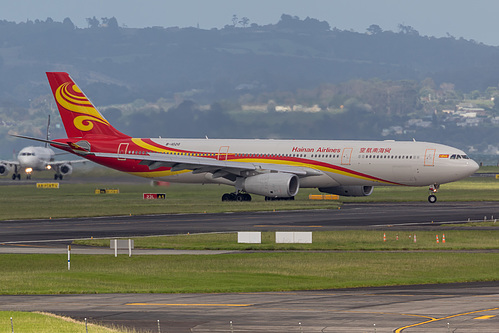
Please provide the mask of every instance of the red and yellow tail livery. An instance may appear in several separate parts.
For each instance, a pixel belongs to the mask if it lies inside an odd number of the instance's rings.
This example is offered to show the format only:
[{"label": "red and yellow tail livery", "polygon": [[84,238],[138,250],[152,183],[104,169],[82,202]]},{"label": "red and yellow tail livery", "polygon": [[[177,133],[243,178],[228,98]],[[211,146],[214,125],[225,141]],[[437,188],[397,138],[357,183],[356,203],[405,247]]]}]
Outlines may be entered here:
[{"label": "red and yellow tail livery", "polygon": [[48,72],[47,76],[55,99],[68,137],[73,138],[84,138],[88,136],[98,136],[129,137],[114,128],[99,112],[81,90],[74,82],[68,74],[64,72]]}]

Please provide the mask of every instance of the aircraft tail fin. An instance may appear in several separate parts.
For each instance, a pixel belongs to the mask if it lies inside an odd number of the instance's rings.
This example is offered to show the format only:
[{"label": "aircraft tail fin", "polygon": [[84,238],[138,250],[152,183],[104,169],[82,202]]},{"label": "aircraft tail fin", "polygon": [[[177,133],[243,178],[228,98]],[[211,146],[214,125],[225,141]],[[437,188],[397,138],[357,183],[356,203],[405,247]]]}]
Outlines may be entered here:
[{"label": "aircraft tail fin", "polygon": [[67,73],[63,72],[46,72],[47,76],[68,137],[71,138],[83,138],[89,136],[101,136],[125,138],[129,137],[114,128],[99,112]]}]

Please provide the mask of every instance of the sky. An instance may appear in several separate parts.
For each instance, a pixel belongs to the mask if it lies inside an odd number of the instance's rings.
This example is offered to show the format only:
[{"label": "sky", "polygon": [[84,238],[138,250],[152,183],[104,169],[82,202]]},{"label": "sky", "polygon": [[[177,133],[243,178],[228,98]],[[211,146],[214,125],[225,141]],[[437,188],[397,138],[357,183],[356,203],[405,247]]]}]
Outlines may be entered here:
[{"label": "sky", "polygon": [[19,23],[28,20],[45,20],[48,16],[57,22],[69,17],[75,25],[81,28],[87,27],[86,18],[116,17],[119,25],[134,28],[158,26],[167,27],[199,27],[203,29],[220,28],[231,23],[234,14],[240,18],[246,17],[253,23],[261,25],[278,23],[282,13],[303,18],[309,17],[328,22],[331,26],[343,30],[351,30],[364,33],[371,24],[377,24],[384,30],[398,31],[398,24],[414,27],[421,35],[443,37],[449,34],[457,38],[471,39],[488,45],[499,46],[499,21],[497,17],[499,10],[499,0],[480,0],[476,1],[462,0],[250,0],[243,1],[237,0],[86,0],[82,1],[70,0],[0,0],[0,19]]}]

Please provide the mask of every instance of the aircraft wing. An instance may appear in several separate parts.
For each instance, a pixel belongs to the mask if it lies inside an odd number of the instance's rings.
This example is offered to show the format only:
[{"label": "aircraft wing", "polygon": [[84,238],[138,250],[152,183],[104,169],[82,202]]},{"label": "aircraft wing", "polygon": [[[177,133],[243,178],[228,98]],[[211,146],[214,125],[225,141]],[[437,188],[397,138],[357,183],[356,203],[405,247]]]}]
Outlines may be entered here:
[{"label": "aircraft wing", "polygon": [[8,165],[9,167],[14,166],[18,166],[21,164],[17,161],[10,161],[0,160],[0,164]]},{"label": "aircraft wing", "polygon": [[113,153],[93,153],[97,157],[118,158],[139,160],[141,165],[147,165],[151,171],[163,167],[170,167],[172,171],[192,170],[193,173],[212,173],[214,178],[222,177],[234,181],[237,176],[241,176],[245,177],[261,173],[270,172],[279,172],[295,174],[300,177],[315,176],[324,174],[319,170],[306,167],[270,163],[250,162],[242,162],[211,159],[213,158],[155,153],[150,153],[147,155],[125,155]]},{"label": "aircraft wing", "polygon": [[75,160],[57,161],[53,161],[46,164],[49,165],[53,168],[56,167],[60,167],[60,166],[69,164],[70,165],[77,163],[85,163],[90,161],[86,159],[83,159],[79,160]]}]

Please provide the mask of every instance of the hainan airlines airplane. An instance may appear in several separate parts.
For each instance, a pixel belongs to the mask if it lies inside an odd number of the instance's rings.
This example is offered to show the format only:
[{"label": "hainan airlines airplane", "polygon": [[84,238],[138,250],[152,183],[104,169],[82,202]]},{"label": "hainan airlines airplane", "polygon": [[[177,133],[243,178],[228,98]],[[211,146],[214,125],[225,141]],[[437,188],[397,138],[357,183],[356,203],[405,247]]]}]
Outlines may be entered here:
[{"label": "hainan airlines airplane", "polygon": [[[11,178],[14,180],[19,179],[20,181],[21,177],[20,171],[24,171],[27,179],[31,179],[32,174],[34,171],[55,170],[54,179],[58,179],[62,180],[64,175],[69,175],[73,172],[72,163],[84,162],[87,160],[67,161],[55,161],[55,155],[54,151],[46,146],[44,147],[29,146],[24,148],[18,153],[16,161],[0,161],[0,176],[8,175],[12,167],[14,171]],[[49,138],[50,116],[49,115],[47,129],[47,142]]]},{"label": "hainan airlines airplane", "polygon": [[478,165],[461,150],[445,145],[423,142],[365,141],[269,140],[211,139],[133,138],[118,131],[102,116],[67,73],[59,72],[48,72],[47,76],[59,110],[68,138],[48,141],[53,146],[86,158],[99,164],[134,175],[171,182],[224,184],[234,186],[236,191],[222,195],[222,201],[250,201],[252,194],[265,196],[266,200],[294,198],[300,188],[318,188],[321,192],[349,196],[367,196],[371,194],[374,186],[430,186],[429,202],[433,203],[437,200],[435,193],[441,184],[456,181],[469,176],[478,169]]}]

